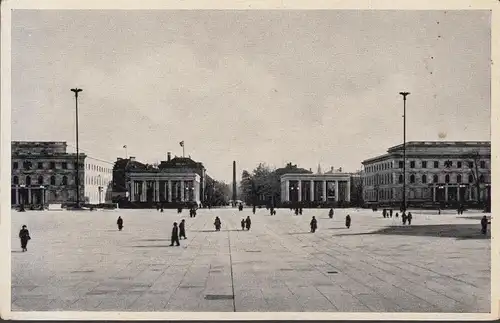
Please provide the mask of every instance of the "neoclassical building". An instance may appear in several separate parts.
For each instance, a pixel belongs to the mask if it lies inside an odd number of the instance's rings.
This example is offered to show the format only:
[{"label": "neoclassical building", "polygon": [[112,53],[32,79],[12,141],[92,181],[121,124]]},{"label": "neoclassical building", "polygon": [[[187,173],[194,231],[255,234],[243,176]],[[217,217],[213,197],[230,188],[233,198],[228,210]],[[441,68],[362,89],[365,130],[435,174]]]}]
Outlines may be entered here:
[{"label": "neoclassical building", "polygon": [[162,161],[158,166],[147,165],[136,161],[134,156],[127,159],[118,158],[113,171],[113,194],[116,201],[125,200],[132,203],[142,205],[152,205],[158,203],[186,203],[186,202],[199,204],[205,200],[207,176],[206,171],[202,163],[196,162],[190,158],[178,157],[171,158],[170,153],[168,153],[166,161]]},{"label": "neoclassical building", "polygon": [[317,174],[297,173],[289,173],[281,176],[281,202],[350,202],[351,192],[351,175],[348,173],[344,173],[340,170],[334,170],[333,166],[329,172],[322,173],[319,167]]},{"label": "neoclassical building", "polygon": [[[490,197],[491,173],[491,148],[490,142],[462,141],[427,141],[425,142],[407,142],[406,147],[406,200],[410,203],[466,203],[474,201],[484,201]],[[366,204],[395,204],[403,202],[403,145],[398,145],[388,149],[386,154],[371,158],[362,162],[364,167],[363,186],[363,196]]]}]

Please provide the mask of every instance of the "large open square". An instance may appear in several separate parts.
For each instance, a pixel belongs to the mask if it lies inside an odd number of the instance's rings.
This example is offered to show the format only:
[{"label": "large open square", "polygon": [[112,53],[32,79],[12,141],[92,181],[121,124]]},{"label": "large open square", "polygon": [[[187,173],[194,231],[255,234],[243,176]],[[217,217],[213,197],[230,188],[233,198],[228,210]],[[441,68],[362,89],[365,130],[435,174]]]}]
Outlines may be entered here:
[{"label": "large open square", "polygon": [[[412,227],[402,226],[400,218],[384,219],[379,212],[363,209],[338,209],[333,219],[329,219],[327,209],[304,209],[303,215],[295,216],[289,209],[278,209],[276,216],[269,216],[265,209],[258,209],[254,216],[249,208],[239,212],[235,209],[199,210],[196,218],[190,218],[186,210],[179,216],[174,209],[162,213],[152,210],[124,210],[83,212],[56,211],[12,213],[12,311],[235,311],[240,312],[257,311],[408,312],[490,312],[490,235],[481,236],[479,220],[483,214],[469,211],[460,216],[449,212],[438,215],[433,212],[414,211]],[[169,247],[172,223],[186,218],[187,240],[181,240],[181,247]],[[21,252],[17,233],[23,224],[27,225],[32,238],[25,253]],[[249,215],[252,219],[251,231],[241,231],[240,220]],[[318,231],[310,234],[309,223],[313,214],[318,220]],[[222,219],[222,230],[215,233],[213,223],[216,215]],[[124,230],[119,232],[116,225],[117,216],[124,218]],[[352,228],[345,228],[344,220],[348,212],[352,218]]]}]

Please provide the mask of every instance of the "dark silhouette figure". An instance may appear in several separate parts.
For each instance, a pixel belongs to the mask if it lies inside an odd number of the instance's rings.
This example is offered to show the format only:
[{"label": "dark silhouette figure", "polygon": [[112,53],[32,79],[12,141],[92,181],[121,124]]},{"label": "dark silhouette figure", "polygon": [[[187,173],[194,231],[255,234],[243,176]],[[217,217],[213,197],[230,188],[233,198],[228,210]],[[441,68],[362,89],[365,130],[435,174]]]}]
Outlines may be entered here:
[{"label": "dark silhouette figure", "polygon": [[386,218],[387,216],[387,210],[385,209],[383,209],[382,215],[383,213],[383,218]]},{"label": "dark silhouette figure", "polygon": [[405,225],[407,220],[407,216],[405,212],[403,212],[402,215],[402,221],[403,225]]},{"label": "dark silhouette figure", "polygon": [[254,204],[252,210],[253,214],[257,213],[256,212],[256,208]]},{"label": "dark silhouette figure", "polygon": [[172,230],[171,239],[171,245],[169,246],[174,246],[174,243],[176,243],[176,246],[180,246],[179,237],[179,229],[177,223],[178,222],[174,222]]},{"label": "dark silhouette figure", "polygon": [[162,214],[164,212],[164,208],[163,204],[161,204],[160,211]]},{"label": "dark silhouette figure", "polygon": [[245,221],[245,225],[247,230],[250,230],[251,224],[251,220],[249,216],[248,215]]},{"label": "dark silhouette figure", "polygon": [[299,214],[302,215],[303,211],[302,207],[300,207],[299,210]]},{"label": "dark silhouette figure", "polygon": [[182,207],[178,207],[177,212],[178,214],[182,213]]},{"label": "dark silhouette figure", "polygon": [[409,212],[407,217],[408,225],[411,225],[412,217],[412,216],[411,212]]},{"label": "dark silhouette figure", "polygon": [[389,215],[392,219],[393,214],[393,210],[391,208],[389,211]]},{"label": "dark silhouette figure", "polygon": [[156,204],[156,207],[157,211],[160,211],[160,205],[158,204]]},{"label": "dark silhouette figure", "polygon": [[334,214],[334,211],[332,207],[329,211],[329,217],[332,218],[333,218]]},{"label": "dark silhouette figure", "polygon": [[441,215],[441,208],[438,208],[438,214]]},{"label": "dark silhouette figure", "polygon": [[182,238],[187,239],[185,229],[185,221],[183,218],[181,222],[179,225],[179,238]]},{"label": "dark silhouette figure", "polygon": [[276,215],[276,211],[273,207],[273,215]]},{"label": "dark silhouette figure", "polygon": [[397,211],[395,214],[395,218],[399,218],[399,215]]},{"label": "dark silhouette figure", "polygon": [[19,233],[19,237],[21,242],[21,247],[23,252],[27,251],[27,245],[29,240],[31,240],[31,238],[28,230],[26,225],[23,225],[22,228]]},{"label": "dark silhouette figure", "polygon": [[241,226],[243,232],[245,229],[246,222],[245,219],[242,219],[241,222]]},{"label": "dark silhouette figure", "polygon": [[240,202],[238,209],[239,207],[239,211],[242,211],[243,210],[243,206]]},{"label": "dark silhouette figure", "polygon": [[484,217],[481,220],[481,233],[485,235],[487,234],[487,227],[490,222],[488,220],[486,216],[482,216]]},{"label": "dark silhouette figure", "polygon": [[22,203],[19,207],[19,212],[25,212],[25,208],[23,204]]},{"label": "dark silhouette figure", "polygon": [[351,225],[351,218],[349,214],[346,216],[345,223],[346,227],[349,229]]},{"label": "dark silhouette figure", "polygon": [[316,231],[317,227],[317,221],[315,217],[316,216],[313,216],[311,221],[310,224],[311,229],[311,233],[314,233]]},{"label": "dark silhouette figure", "polygon": [[274,208],[272,207],[268,210],[270,210],[270,214],[271,216],[274,215]]},{"label": "dark silhouette figure", "polygon": [[120,232],[123,228],[123,220],[120,215],[117,220],[117,225]]},{"label": "dark silhouette figure", "polygon": [[295,210],[295,215],[298,215],[299,214],[299,210],[297,207]]},{"label": "dark silhouette figure", "polygon": [[215,219],[214,226],[215,224],[215,229],[216,231],[220,231],[221,227],[221,221],[219,217],[217,216]]}]

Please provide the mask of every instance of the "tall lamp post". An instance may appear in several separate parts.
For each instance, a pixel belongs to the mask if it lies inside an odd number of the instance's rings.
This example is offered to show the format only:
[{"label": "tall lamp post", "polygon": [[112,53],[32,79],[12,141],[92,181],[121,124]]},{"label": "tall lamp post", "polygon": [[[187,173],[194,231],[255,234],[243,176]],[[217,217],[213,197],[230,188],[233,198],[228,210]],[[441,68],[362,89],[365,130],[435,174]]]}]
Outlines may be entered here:
[{"label": "tall lamp post", "polygon": [[403,104],[404,108],[403,113],[403,201],[402,212],[406,211],[406,158],[406,97],[411,93],[407,92],[400,92],[399,94],[403,96]]},{"label": "tall lamp post", "polygon": [[79,159],[79,141],[78,120],[78,93],[84,90],[78,88],[71,89],[71,91],[75,93],[76,115],[76,176],[75,180],[76,186],[76,208],[80,208],[80,190],[79,171],[80,166]]}]

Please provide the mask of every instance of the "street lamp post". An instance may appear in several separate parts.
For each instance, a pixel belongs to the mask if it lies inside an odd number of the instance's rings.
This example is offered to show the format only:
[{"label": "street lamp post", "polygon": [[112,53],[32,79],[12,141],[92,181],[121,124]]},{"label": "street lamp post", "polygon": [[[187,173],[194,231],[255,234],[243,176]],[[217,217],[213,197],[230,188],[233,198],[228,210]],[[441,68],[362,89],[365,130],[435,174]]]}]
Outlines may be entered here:
[{"label": "street lamp post", "polygon": [[80,190],[79,171],[80,166],[79,159],[79,141],[78,120],[78,93],[84,90],[78,88],[71,89],[71,91],[75,93],[76,115],[76,176],[75,180],[76,186],[76,208],[80,208]]},{"label": "street lamp post", "polygon": [[399,94],[403,96],[403,103],[404,107],[403,114],[403,205],[402,212],[406,211],[406,97],[411,93],[407,92],[400,92]]}]

